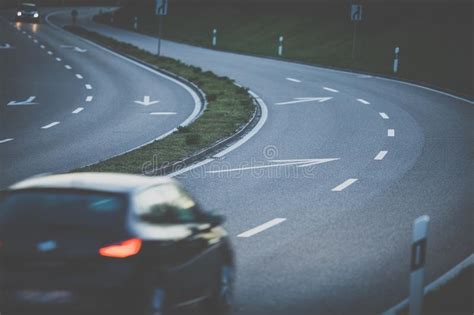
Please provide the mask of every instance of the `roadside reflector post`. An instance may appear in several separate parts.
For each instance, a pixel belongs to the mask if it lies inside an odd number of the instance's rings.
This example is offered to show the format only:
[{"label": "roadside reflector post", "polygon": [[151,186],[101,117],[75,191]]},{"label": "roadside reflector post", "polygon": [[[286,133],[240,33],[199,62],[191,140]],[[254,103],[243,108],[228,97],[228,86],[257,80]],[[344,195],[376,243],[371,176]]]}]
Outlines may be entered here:
[{"label": "roadside reflector post", "polygon": [[283,45],[284,37],[282,36],[280,36],[278,42],[278,56],[280,56],[280,58],[283,54]]},{"label": "roadside reflector post", "polygon": [[137,31],[138,29],[138,18],[136,15],[134,18],[134,30]]},{"label": "roadside reflector post", "polygon": [[217,29],[213,29],[212,36],[212,46],[215,47],[216,47],[217,43]]},{"label": "roadside reflector post", "polygon": [[416,219],[413,226],[413,237],[411,249],[411,263],[410,284],[409,307],[409,315],[421,315],[422,311],[424,290],[424,280],[426,256],[427,244],[427,235],[430,218],[426,214]]},{"label": "roadside reflector post", "polygon": [[398,47],[396,47],[394,52],[395,54],[394,60],[393,63],[393,71],[395,74],[398,73],[399,62],[399,58],[400,48]]}]

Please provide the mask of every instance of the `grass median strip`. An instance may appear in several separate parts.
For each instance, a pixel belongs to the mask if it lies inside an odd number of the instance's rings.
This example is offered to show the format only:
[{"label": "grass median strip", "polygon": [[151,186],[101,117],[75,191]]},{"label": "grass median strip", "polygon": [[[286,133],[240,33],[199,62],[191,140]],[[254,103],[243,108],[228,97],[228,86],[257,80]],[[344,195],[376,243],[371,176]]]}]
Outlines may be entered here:
[{"label": "grass median strip", "polygon": [[255,109],[253,102],[246,89],[234,85],[231,79],[224,77],[220,77],[211,72],[204,72],[199,68],[185,64],[177,60],[165,57],[158,57],[129,44],[118,41],[78,27],[66,27],[67,30],[114,50],[141,60],[158,68],[175,74],[195,84],[205,93],[208,102],[207,107],[199,118],[187,127],[181,127],[174,133],[165,138],[151,143],[135,150],[81,169],[79,171],[142,173],[144,165],[151,162],[155,168],[186,158],[194,153],[212,145],[220,140],[230,136],[250,120]]}]

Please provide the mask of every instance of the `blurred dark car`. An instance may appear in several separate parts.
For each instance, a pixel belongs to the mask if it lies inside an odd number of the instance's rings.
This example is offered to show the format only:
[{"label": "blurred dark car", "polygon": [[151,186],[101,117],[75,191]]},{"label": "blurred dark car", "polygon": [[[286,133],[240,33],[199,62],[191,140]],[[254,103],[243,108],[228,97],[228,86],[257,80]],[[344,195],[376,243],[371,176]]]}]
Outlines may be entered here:
[{"label": "blurred dark car", "polygon": [[32,22],[39,23],[40,21],[40,14],[39,10],[36,5],[37,4],[29,3],[22,3],[18,8],[16,12],[15,13],[15,20],[18,21]]},{"label": "blurred dark car", "polygon": [[234,272],[233,253],[225,230],[221,226],[224,217],[202,210],[175,180],[164,177],[147,177],[131,175],[84,173],[36,177],[20,182],[0,193],[0,313],[9,315],[8,310],[35,310],[35,315],[42,310],[65,310],[76,310],[85,308],[125,310],[127,314],[163,314],[171,310],[192,304],[206,310],[205,314],[226,313],[230,308],[233,288]]}]

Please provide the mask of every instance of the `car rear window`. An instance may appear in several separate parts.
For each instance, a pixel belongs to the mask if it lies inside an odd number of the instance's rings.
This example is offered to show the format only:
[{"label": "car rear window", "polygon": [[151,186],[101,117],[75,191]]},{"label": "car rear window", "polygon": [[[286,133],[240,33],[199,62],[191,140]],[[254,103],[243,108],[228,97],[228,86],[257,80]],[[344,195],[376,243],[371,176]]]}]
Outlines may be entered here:
[{"label": "car rear window", "polygon": [[54,225],[106,228],[122,227],[125,219],[126,205],[126,199],[123,195],[98,192],[67,190],[28,190],[26,191],[20,191],[8,192],[0,195],[0,226],[16,226],[16,228],[22,225]]},{"label": "car rear window", "polygon": [[20,10],[24,11],[29,12],[37,11],[37,7],[34,5],[21,5],[20,8]]}]

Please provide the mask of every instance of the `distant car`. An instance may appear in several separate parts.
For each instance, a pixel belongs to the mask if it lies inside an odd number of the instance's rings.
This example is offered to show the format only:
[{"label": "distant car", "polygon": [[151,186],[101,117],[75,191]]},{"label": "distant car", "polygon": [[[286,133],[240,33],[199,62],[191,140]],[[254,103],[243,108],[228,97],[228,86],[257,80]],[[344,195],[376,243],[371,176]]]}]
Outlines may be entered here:
[{"label": "distant car", "polygon": [[234,265],[233,254],[226,231],[221,227],[223,216],[203,211],[177,181],[164,177],[150,177],[118,174],[78,173],[36,177],[19,182],[0,193],[0,313],[16,310],[46,310],[63,309],[74,310],[92,307],[98,309],[111,306],[120,310],[128,310],[128,314],[163,314],[172,309],[191,304],[200,309],[206,308],[205,314],[218,314],[227,312],[231,305],[234,276]]},{"label": "distant car", "polygon": [[18,8],[16,12],[15,13],[15,20],[18,21],[32,22],[39,23],[40,21],[40,14],[39,10],[36,5],[37,4],[29,3],[22,3]]}]

